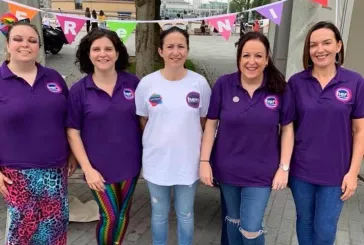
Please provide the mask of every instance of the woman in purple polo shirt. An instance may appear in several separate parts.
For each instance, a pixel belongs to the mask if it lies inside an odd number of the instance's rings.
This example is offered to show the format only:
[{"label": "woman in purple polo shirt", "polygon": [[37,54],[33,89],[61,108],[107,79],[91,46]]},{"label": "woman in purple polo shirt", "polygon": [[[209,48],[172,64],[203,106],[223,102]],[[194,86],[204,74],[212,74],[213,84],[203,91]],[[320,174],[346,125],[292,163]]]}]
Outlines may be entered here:
[{"label": "woman in purple polo shirt", "polygon": [[[272,189],[277,190],[285,188],[288,180],[288,171],[294,142],[293,127],[294,108],[290,91],[286,84],[284,77],[273,64],[269,54],[269,43],[267,38],[259,32],[249,32],[238,41],[237,58],[238,72],[221,76],[213,87],[201,149],[200,168],[200,176],[205,185],[213,186],[213,177],[219,182],[225,201],[228,216],[222,217],[227,223],[227,233],[230,245],[261,245],[265,243],[264,232],[262,226],[264,214]],[[216,139],[214,138],[217,127]]]},{"label": "woman in purple polo shirt", "polygon": [[354,195],[357,184],[357,178],[364,152],[364,81],[361,75],[341,67],[344,61],[344,46],[339,30],[330,22],[319,22],[309,30],[305,42],[303,56],[303,65],[305,69],[301,72],[294,75],[289,79],[289,85],[294,95],[296,112],[295,131],[295,145],[293,153],[289,183],[296,205],[297,217],[297,222],[296,226],[299,245],[334,245],[337,225],[344,201]]},{"label": "woman in purple polo shirt", "polygon": [[23,245],[34,244],[57,245],[66,245],[68,218],[67,180],[67,160],[69,156],[69,150],[66,131],[66,124],[68,88],[62,76],[54,70],[45,67],[35,62],[41,46],[39,34],[35,26],[25,22],[18,22],[9,28],[6,38],[8,58],[0,68],[0,193],[4,196],[9,213],[9,229],[5,244]]},{"label": "woman in purple polo shirt", "polygon": [[100,219],[96,229],[98,245],[121,244],[127,229],[132,198],[141,167],[141,130],[135,107],[134,93],[139,81],[137,77],[124,71],[127,67],[129,58],[126,48],[115,32],[103,29],[94,29],[81,40],[76,55],[76,62],[80,67],[80,71],[88,74],[70,88],[68,123],[68,132],[70,145],[84,172],[86,180],[95,198],[99,205]]}]

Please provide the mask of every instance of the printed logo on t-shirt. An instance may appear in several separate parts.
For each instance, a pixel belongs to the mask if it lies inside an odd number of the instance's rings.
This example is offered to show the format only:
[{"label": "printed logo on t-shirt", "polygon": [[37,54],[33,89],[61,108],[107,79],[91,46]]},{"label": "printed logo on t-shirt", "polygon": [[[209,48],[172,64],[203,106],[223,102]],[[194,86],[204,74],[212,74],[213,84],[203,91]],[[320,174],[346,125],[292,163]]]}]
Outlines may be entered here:
[{"label": "printed logo on t-shirt", "polygon": [[188,93],[186,97],[186,101],[189,106],[193,108],[199,108],[200,102],[200,94],[197,92],[192,92]]},{"label": "printed logo on t-shirt", "polygon": [[132,89],[126,88],[123,90],[124,97],[128,100],[130,100],[134,99],[134,91]]},{"label": "printed logo on t-shirt", "polygon": [[52,82],[50,82],[46,84],[47,89],[51,92],[54,93],[60,93],[62,92],[62,88],[58,83]]},{"label": "printed logo on t-shirt", "polygon": [[279,105],[279,101],[277,96],[271,95],[269,96],[268,96],[264,99],[264,103],[267,108],[272,109],[276,109]]},{"label": "printed logo on t-shirt", "polygon": [[154,93],[150,96],[149,101],[149,102],[152,106],[153,107],[158,106],[156,105],[162,104],[162,99],[161,95]]},{"label": "printed logo on t-shirt", "polygon": [[352,93],[350,89],[341,87],[341,88],[336,89],[335,92],[335,96],[338,100],[342,102],[346,102],[350,101],[352,97]]}]

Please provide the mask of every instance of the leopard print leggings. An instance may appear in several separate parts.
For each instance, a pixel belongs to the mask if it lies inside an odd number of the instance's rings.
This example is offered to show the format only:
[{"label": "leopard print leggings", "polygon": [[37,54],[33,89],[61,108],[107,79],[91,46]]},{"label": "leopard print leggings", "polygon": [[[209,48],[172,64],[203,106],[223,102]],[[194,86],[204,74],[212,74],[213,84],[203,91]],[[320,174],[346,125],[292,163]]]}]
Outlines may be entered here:
[{"label": "leopard print leggings", "polygon": [[5,167],[0,169],[2,173],[13,181],[13,185],[7,185],[9,196],[5,199],[10,218],[8,235],[6,245],[66,245],[68,220],[69,215],[67,193],[67,167],[47,169],[26,169],[20,170],[7,168]]}]

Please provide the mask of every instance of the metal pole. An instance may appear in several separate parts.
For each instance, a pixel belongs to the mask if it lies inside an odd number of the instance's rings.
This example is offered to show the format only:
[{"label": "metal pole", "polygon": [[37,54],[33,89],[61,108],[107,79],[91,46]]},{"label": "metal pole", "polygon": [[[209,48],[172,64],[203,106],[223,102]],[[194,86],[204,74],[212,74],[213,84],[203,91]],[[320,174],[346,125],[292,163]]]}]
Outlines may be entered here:
[{"label": "metal pole", "polygon": [[335,13],[336,11],[335,22],[336,26],[338,26],[338,14],[339,4],[339,0],[336,0],[336,9]]},{"label": "metal pole", "polygon": [[230,0],[227,0],[227,14],[231,13],[230,12]]}]

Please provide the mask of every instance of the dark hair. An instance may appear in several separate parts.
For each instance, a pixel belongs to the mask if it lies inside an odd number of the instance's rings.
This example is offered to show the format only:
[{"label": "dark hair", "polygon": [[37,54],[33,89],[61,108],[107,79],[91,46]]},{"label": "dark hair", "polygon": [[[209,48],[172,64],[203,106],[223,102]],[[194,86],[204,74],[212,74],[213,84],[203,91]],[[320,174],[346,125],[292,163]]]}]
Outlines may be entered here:
[{"label": "dark hair", "polygon": [[99,14],[100,16],[104,16],[105,15],[103,10],[100,10]]},{"label": "dark hair", "polygon": [[342,46],[340,51],[336,56],[336,61],[338,64],[340,66],[344,64],[344,44],[339,30],[333,23],[326,21],[321,21],[317,23],[308,31],[305,41],[304,45],[303,58],[302,57],[303,65],[304,69],[308,70],[310,66],[314,66],[310,56],[310,39],[313,32],[320,29],[327,29],[331,30],[334,34],[336,41],[342,43]]},{"label": "dark hair", "polygon": [[95,10],[92,10],[92,17],[96,19],[97,18],[97,14]]},{"label": "dark hair", "polygon": [[268,58],[268,64],[264,71],[267,78],[266,82],[266,86],[269,91],[280,94],[284,91],[286,84],[285,78],[283,74],[275,67],[269,53],[270,47],[269,41],[265,35],[259,32],[249,32],[242,36],[239,40],[237,44],[238,48],[237,49],[237,64],[239,72],[241,74],[240,66],[240,62],[243,48],[247,42],[253,40],[257,40],[261,42],[265,47]]},{"label": "dark hair", "polygon": [[80,43],[76,52],[76,59],[75,64],[79,64],[79,68],[81,72],[89,74],[94,72],[94,67],[89,57],[90,51],[91,46],[94,41],[103,37],[107,38],[112,42],[115,49],[119,56],[115,64],[115,70],[120,71],[124,70],[128,67],[129,63],[129,56],[126,47],[116,33],[116,32],[105,29],[98,29],[96,28],[91,31],[85,36],[81,39]]},{"label": "dark hair", "polygon": [[166,30],[163,30],[160,35],[160,48],[163,49],[164,41],[165,37],[172,33],[177,32],[181,34],[186,38],[187,48],[189,51],[189,35],[187,31],[180,28],[176,26],[172,26],[172,27]]},{"label": "dark hair", "polygon": [[13,28],[15,28],[17,26],[27,26],[33,29],[36,33],[38,37],[39,48],[40,46],[41,48],[41,38],[36,26],[25,21],[19,21],[9,26],[8,33],[7,31],[6,38],[8,44],[9,42],[10,34]]},{"label": "dark hair", "polygon": [[89,7],[86,7],[85,14],[86,17],[91,17],[90,11]]}]

